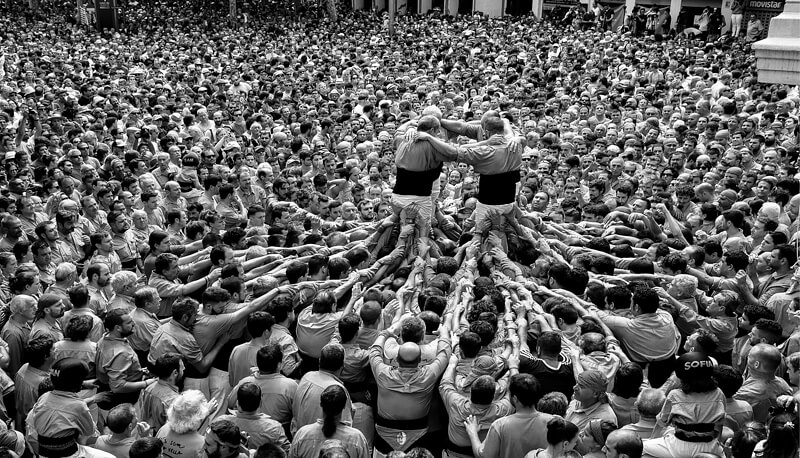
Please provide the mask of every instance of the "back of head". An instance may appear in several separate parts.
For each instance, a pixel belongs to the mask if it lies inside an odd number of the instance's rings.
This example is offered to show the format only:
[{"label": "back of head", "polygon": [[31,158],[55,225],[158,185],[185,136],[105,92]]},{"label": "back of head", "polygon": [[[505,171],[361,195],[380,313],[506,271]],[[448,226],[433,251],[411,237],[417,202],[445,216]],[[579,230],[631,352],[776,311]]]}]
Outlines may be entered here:
[{"label": "back of head", "polygon": [[132,404],[128,403],[123,403],[111,409],[107,416],[106,424],[111,432],[118,434],[125,432],[136,416],[135,411]]},{"label": "back of head", "polygon": [[620,366],[617,372],[613,392],[617,395],[624,398],[632,398],[638,396],[640,388],[644,380],[644,376],[642,368],[637,363],[629,362]]},{"label": "back of head", "polygon": [[470,331],[465,331],[461,336],[459,340],[459,347],[461,348],[463,356],[467,358],[474,358],[478,353],[482,347],[481,340],[480,336],[474,332]]},{"label": "back of head", "polygon": [[654,313],[658,310],[659,302],[658,294],[651,289],[638,288],[633,292],[633,301],[634,305],[638,306],[642,314],[643,313]]},{"label": "back of head", "polygon": [[197,431],[200,427],[207,416],[209,411],[209,407],[202,392],[195,390],[187,390],[180,394],[173,402],[168,409],[167,414],[167,422],[170,426],[171,430],[177,434],[183,434]]},{"label": "back of head", "polygon": [[716,382],[714,378],[713,361],[707,356],[698,352],[688,352],[679,357],[676,365],[675,374],[681,382],[682,390],[686,393],[703,393],[717,389]]},{"label": "back of head", "polygon": [[781,362],[781,357],[780,350],[773,345],[762,343],[753,346],[748,356],[748,368],[752,371],[767,375],[774,374]]},{"label": "back of head", "polygon": [[402,367],[414,367],[418,366],[421,360],[421,350],[418,344],[411,342],[404,342],[399,348],[397,358],[398,364]]},{"label": "back of head", "polygon": [[240,428],[232,421],[219,418],[210,423],[206,436],[213,435],[218,443],[223,444],[230,449],[238,449],[242,443],[242,436]]},{"label": "back of head", "polygon": [[163,444],[162,439],[151,437],[144,438],[140,438],[134,441],[129,450],[129,458],[159,458],[161,455]]},{"label": "back of head", "polygon": [[561,336],[559,332],[553,331],[544,331],[538,339],[537,346],[541,355],[552,356],[558,355],[561,351],[562,344],[561,343]]},{"label": "back of head", "polygon": [[401,337],[404,342],[422,343],[425,335],[425,324],[419,317],[409,317],[404,319],[401,326]]},{"label": "back of head", "polygon": [[556,416],[547,421],[547,430],[546,437],[548,444],[553,446],[572,441],[579,432],[578,427],[574,424],[565,420],[560,417]]},{"label": "back of head", "polygon": [[751,458],[756,445],[761,441],[765,439],[765,434],[761,431],[753,428],[749,428],[745,426],[735,433],[730,443],[731,451],[731,456],[734,458]]},{"label": "back of head", "polygon": [[788,412],[781,413],[769,419],[767,423],[767,427],[769,432],[764,448],[764,457],[793,457],[797,455],[798,445],[798,436],[800,433],[800,422],[793,409],[792,413]]},{"label": "back of head", "polygon": [[256,357],[256,363],[259,371],[266,373],[273,373],[277,371],[283,358],[283,353],[279,343],[272,341],[268,341],[263,347],[258,350]]},{"label": "back of head", "polygon": [[565,417],[568,407],[569,401],[565,395],[557,390],[546,394],[539,400],[536,406],[537,410],[543,413]]},{"label": "back of head", "polygon": [[52,366],[50,378],[55,390],[71,392],[77,393],[81,388],[83,382],[89,373],[89,368],[86,363],[76,358],[69,357],[59,360]]},{"label": "back of head", "polygon": [[435,456],[427,449],[418,447],[408,451],[405,455],[405,458],[434,458]]},{"label": "back of head", "polygon": [[254,383],[248,382],[241,385],[237,391],[237,402],[240,409],[244,412],[254,412],[258,410],[261,404],[261,400],[262,392],[260,387]]},{"label": "back of head", "polygon": [[347,450],[344,444],[340,440],[336,439],[328,439],[321,444],[319,451],[319,458],[351,458],[350,454]]},{"label": "back of head", "polygon": [[341,414],[347,403],[347,395],[344,389],[338,385],[331,385],[324,390],[320,397],[320,406],[323,412],[323,425],[322,430],[324,437],[329,438],[337,431],[338,418]]},{"label": "back of head", "polygon": [[643,454],[643,444],[641,439],[635,432],[621,429],[611,432],[606,440],[606,447],[615,451],[617,456],[621,456],[625,455],[629,458],[641,458]]},{"label": "back of head", "polygon": [[519,403],[526,407],[535,407],[541,397],[541,391],[540,386],[535,377],[529,374],[516,374],[511,377],[509,384],[509,392],[512,397],[516,398]]},{"label": "back of head", "polygon": [[340,344],[330,343],[322,348],[320,355],[319,364],[320,370],[336,373],[343,367],[344,361],[344,349]]},{"label": "back of head", "polygon": [[485,119],[482,123],[484,129],[488,135],[495,135],[502,134],[505,128],[504,123],[502,119],[498,117],[490,117]]},{"label": "back of head", "polygon": [[641,390],[634,405],[642,418],[655,418],[661,411],[666,400],[666,397],[663,391],[659,389],[647,388]]},{"label": "back of head", "polygon": [[439,120],[435,117],[430,115],[425,115],[420,118],[418,124],[418,130],[424,132],[431,132],[439,128],[440,124]]},{"label": "back of head", "polygon": [[470,392],[470,400],[473,405],[487,405],[491,404],[494,398],[496,390],[496,384],[494,378],[490,375],[482,375],[473,382]]},{"label": "back of head", "polygon": [[721,364],[714,367],[713,376],[718,386],[726,397],[732,397],[741,387],[743,383],[743,379],[742,374],[731,366],[727,365],[721,365]]}]

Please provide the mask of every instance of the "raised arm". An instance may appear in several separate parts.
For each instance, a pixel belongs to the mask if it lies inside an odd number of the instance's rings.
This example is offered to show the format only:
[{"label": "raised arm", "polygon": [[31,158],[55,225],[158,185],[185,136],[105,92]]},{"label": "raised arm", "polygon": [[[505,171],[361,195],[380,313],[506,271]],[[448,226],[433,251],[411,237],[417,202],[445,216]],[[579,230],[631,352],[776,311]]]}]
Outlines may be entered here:
[{"label": "raised arm", "polygon": [[479,130],[478,131],[477,125],[478,121],[471,123],[462,121],[442,119],[440,121],[442,127],[449,132],[454,134],[466,136],[473,139],[477,139]]}]

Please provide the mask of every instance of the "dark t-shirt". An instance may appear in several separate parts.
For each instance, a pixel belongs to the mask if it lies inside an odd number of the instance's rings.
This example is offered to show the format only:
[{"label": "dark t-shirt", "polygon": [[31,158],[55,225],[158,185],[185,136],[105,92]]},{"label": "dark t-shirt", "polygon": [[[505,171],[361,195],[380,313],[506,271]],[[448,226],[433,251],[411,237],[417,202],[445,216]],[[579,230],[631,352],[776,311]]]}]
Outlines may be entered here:
[{"label": "dark t-shirt", "polygon": [[520,363],[519,372],[530,374],[535,376],[540,385],[541,393],[547,393],[553,391],[557,391],[563,393],[570,401],[573,394],[576,382],[574,376],[571,360],[565,355],[560,355],[558,367],[552,367],[551,365],[527,352],[520,353]]}]

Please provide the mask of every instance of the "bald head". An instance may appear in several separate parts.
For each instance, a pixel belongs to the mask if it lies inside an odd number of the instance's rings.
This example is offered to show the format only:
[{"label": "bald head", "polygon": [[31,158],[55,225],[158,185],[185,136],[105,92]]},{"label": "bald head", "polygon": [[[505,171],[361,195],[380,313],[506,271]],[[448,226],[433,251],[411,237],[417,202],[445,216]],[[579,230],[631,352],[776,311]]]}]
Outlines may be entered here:
[{"label": "bald head", "polygon": [[747,362],[748,369],[753,373],[757,373],[761,375],[769,376],[773,377],[781,362],[781,356],[780,351],[776,346],[762,343],[752,347],[748,355]]},{"label": "bald head", "polygon": [[401,345],[398,352],[398,362],[401,367],[417,367],[421,359],[421,352],[420,348],[416,343],[410,342],[406,342]]}]

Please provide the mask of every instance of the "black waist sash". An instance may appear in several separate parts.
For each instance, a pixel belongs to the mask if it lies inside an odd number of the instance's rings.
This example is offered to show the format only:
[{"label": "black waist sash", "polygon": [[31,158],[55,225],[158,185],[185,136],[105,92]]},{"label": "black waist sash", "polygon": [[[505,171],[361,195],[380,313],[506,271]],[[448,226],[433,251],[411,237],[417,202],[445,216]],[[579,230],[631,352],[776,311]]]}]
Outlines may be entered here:
[{"label": "black waist sash", "polygon": [[424,171],[412,171],[398,167],[395,185],[392,191],[398,195],[408,195],[424,197],[431,195],[434,181],[439,179],[442,169],[441,163],[437,168],[431,169]]},{"label": "black waist sash", "polygon": [[516,197],[516,185],[520,180],[520,174],[519,170],[490,175],[480,174],[478,200],[482,203],[488,205],[501,205],[513,203]]},{"label": "black waist sash", "polygon": [[378,413],[375,417],[376,424],[382,427],[399,430],[418,430],[427,428],[428,424],[428,417],[423,417],[418,419],[404,420],[394,420],[383,417]]},{"label": "black waist sash", "polygon": [[712,423],[696,423],[692,424],[678,423],[674,423],[675,431],[674,435],[678,439],[688,442],[698,442],[705,443],[713,441],[715,438],[715,425]]}]

